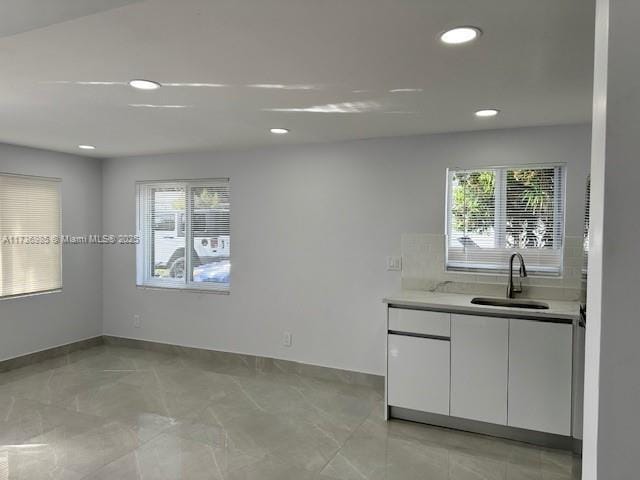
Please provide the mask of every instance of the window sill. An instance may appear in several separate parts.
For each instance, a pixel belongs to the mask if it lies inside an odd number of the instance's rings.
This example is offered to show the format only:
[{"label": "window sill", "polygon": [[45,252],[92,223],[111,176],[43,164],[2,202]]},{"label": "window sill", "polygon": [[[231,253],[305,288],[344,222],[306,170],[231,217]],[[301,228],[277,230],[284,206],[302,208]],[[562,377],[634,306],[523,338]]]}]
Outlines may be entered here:
[{"label": "window sill", "polygon": [[58,293],[62,293],[62,288],[57,289],[38,292],[27,293],[7,296],[0,296],[0,301],[5,301],[30,297],[42,296],[52,294]]},{"label": "window sill", "polygon": [[230,289],[197,288],[179,287],[164,286],[152,285],[136,285],[136,288],[142,290],[150,290],[169,291],[189,293],[211,294],[218,295],[230,295]]}]

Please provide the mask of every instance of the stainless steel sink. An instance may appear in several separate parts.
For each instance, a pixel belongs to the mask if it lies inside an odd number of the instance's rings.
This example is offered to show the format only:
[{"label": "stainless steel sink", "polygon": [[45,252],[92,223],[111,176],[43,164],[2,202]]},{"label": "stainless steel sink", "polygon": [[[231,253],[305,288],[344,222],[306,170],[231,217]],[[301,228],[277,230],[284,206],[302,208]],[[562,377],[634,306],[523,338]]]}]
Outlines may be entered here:
[{"label": "stainless steel sink", "polygon": [[471,304],[491,306],[498,306],[514,308],[523,308],[543,310],[549,309],[549,305],[543,302],[531,300],[518,299],[498,298],[476,297],[471,300]]}]

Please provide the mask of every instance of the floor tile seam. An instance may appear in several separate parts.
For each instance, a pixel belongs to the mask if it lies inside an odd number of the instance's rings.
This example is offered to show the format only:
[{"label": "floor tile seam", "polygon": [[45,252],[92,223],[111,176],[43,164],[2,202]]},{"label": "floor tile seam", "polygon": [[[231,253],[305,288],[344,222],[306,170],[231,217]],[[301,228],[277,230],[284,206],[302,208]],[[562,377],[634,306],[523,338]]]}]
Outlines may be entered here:
[{"label": "floor tile seam", "polygon": [[[124,457],[142,448],[147,444],[153,441],[162,435],[167,435],[180,440],[186,440],[195,443],[204,447],[211,447],[216,448],[216,447],[194,439],[183,437],[174,433],[170,433],[170,429],[175,426],[167,426],[134,448],[118,456],[107,463],[98,467],[80,478],[84,480],[89,478],[100,470],[120,460]],[[249,457],[257,461],[261,460],[265,457],[258,457],[244,453]],[[70,468],[69,469],[80,475],[83,475],[83,473]],[[239,467],[229,470],[230,473],[243,467]],[[122,421],[116,418],[111,421]]]},{"label": "floor tile seam", "polygon": [[[203,447],[210,449],[220,449],[224,447],[203,442],[197,439],[192,438],[188,437],[182,436],[176,433],[172,433],[168,431],[162,432],[167,435],[181,440],[185,440],[196,444]],[[260,461],[266,458],[267,456],[272,455],[270,452],[267,452],[263,455],[257,456],[254,454],[247,453],[237,448],[235,449],[242,452],[242,454],[256,461]],[[238,466],[234,468],[229,469],[227,473],[231,473],[235,471],[245,467],[246,466]],[[216,458],[213,460],[217,462]]]},{"label": "floor tile seam", "polygon": [[[16,396],[16,400],[25,400],[39,404],[38,406],[58,409],[75,414],[90,417],[94,419],[102,421],[103,424],[110,422],[118,422],[127,425],[133,425],[124,417],[97,414],[78,410],[67,404],[64,405],[55,403],[48,404],[32,399],[25,397],[20,397]],[[199,411],[202,407],[196,407],[186,411],[178,417],[166,417],[168,418],[172,418],[177,421],[184,420],[190,415]],[[29,440],[35,438],[58,428],[64,424],[59,424],[43,432],[26,440]],[[164,428],[159,432],[148,440],[140,444],[140,446],[160,434],[173,426],[169,426]],[[115,385],[118,381],[114,381],[106,384],[102,384],[98,386],[106,385],[111,386]],[[140,390],[145,390],[141,387],[131,386]],[[176,393],[174,392],[165,392],[168,393]],[[90,390],[95,387],[91,387]]]},{"label": "floor tile seam", "polygon": [[[101,422],[99,425],[93,426],[87,429],[85,433],[100,428],[106,419],[107,418],[96,415],[82,412],[71,412],[79,415],[89,417],[93,420]],[[37,434],[22,441],[22,444],[24,444],[42,436],[47,435],[57,429],[65,425],[65,421],[41,432]],[[84,433],[77,433],[66,438],[70,439],[83,434]],[[75,472],[78,473],[82,472]]]},{"label": "floor tile seam", "polygon": [[117,380],[108,382],[104,383],[98,383],[94,385],[89,387],[85,390],[81,391],[69,398],[74,399],[72,402],[66,401],[63,403],[54,402],[48,405],[54,407],[59,408],[75,413],[95,416],[101,418],[107,418],[101,415],[87,412],[80,411],[74,408],[73,405],[75,402],[75,398],[80,394],[96,389],[103,387],[109,387],[113,386],[117,383]]},{"label": "floor tile seam", "polygon": [[[75,414],[87,416],[97,418],[95,419],[100,419],[105,418],[100,416],[85,412],[80,412],[75,410],[71,410],[59,404],[53,403],[45,403],[38,400],[27,397],[21,396],[13,396],[18,401],[23,401],[30,402],[38,404],[37,407],[53,408],[54,409],[63,410],[66,412],[70,412]],[[40,436],[53,430],[59,427],[64,424],[61,423],[36,435],[25,440],[26,441],[30,440],[36,437]],[[11,420],[4,421],[0,420],[0,425],[13,422]]]},{"label": "floor tile seam", "polygon": [[[7,397],[10,397],[16,400],[16,403],[18,400],[32,402],[39,404],[40,406],[49,407],[53,406],[54,405],[44,403],[37,400],[26,397],[22,395],[20,395],[6,394]],[[0,419],[0,424],[4,421]]]},{"label": "floor tile seam", "polygon": [[[124,457],[132,453],[141,448],[148,443],[154,440],[161,435],[166,433],[167,430],[172,427],[169,426],[164,428],[141,443],[134,448],[123,453],[114,458],[110,461],[104,464],[99,466],[90,472],[82,476],[80,480],[84,480],[89,478],[97,472],[102,469],[118,461]],[[121,419],[117,418],[113,418],[101,417],[109,420],[113,422],[126,423]],[[73,469],[74,468],[68,468],[81,476],[83,473]]]},{"label": "floor tile seam", "polygon": [[347,443],[362,426],[368,419],[372,416],[375,409],[373,405],[369,413],[349,434],[342,443],[340,447],[331,457],[316,473],[321,474],[326,468],[340,453],[344,447]]}]

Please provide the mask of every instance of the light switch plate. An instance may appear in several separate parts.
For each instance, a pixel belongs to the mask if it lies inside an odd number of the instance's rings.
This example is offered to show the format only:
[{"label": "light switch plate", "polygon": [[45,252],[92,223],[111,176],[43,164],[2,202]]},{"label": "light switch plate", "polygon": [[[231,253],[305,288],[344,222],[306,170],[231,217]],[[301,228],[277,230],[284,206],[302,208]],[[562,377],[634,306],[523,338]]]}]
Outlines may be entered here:
[{"label": "light switch plate", "polygon": [[388,257],[387,258],[387,271],[401,271],[402,269],[402,257],[400,256],[390,256]]}]

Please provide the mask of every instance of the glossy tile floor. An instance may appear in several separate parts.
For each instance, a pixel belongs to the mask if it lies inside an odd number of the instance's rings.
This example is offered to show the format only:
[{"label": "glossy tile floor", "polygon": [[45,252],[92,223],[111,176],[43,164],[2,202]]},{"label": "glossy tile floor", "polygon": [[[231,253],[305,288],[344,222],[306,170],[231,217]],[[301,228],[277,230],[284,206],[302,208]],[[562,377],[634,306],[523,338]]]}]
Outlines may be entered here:
[{"label": "glossy tile floor", "polygon": [[340,479],[562,480],[579,478],[579,461],[570,454],[486,437],[398,421],[382,421],[382,397],[372,389],[309,378],[289,373],[258,372],[242,364],[195,360],[187,357],[112,346],[101,346],[60,357],[46,362],[0,374],[0,480],[11,479],[185,479],[272,480]]}]

